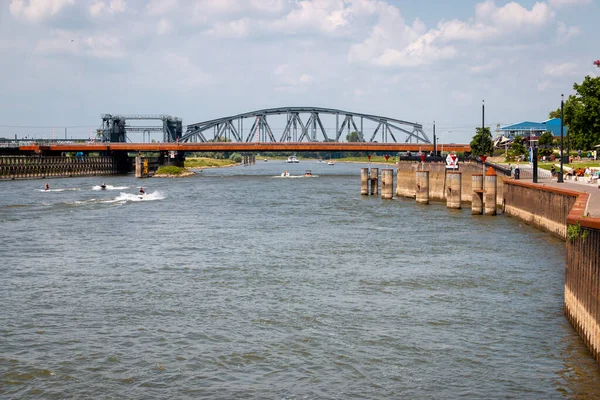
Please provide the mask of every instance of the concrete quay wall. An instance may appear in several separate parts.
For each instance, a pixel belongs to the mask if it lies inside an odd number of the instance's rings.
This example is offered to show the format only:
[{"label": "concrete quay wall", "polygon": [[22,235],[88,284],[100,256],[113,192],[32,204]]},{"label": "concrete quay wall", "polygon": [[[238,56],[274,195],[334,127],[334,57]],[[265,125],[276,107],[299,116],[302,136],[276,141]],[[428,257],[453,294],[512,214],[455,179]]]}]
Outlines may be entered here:
[{"label": "concrete quay wall", "polygon": [[[428,163],[400,162],[397,166],[397,176],[396,197],[416,198],[416,171],[419,170],[429,171],[429,198],[433,201],[446,201],[447,189],[447,173],[452,172],[457,170],[446,169],[446,163]],[[458,172],[462,172],[461,201],[467,203],[471,203],[472,199],[472,174],[483,174],[483,167],[475,163],[459,163]],[[498,205],[502,205],[502,181],[504,176],[498,174],[498,184],[496,201]]]},{"label": "concrete quay wall", "polygon": [[566,249],[564,312],[569,320],[582,339],[596,361],[600,362],[600,218],[592,218],[586,213],[590,194],[530,183],[506,180],[504,184],[504,212],[565,239]]}]

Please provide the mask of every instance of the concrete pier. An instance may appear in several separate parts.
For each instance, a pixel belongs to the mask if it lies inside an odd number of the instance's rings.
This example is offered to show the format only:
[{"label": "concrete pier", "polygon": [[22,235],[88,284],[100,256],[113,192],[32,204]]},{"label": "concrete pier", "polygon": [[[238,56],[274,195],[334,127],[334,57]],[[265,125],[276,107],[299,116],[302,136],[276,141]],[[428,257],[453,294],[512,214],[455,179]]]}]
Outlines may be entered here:
[{"label": "concrete pier", "polygon": [[136,178],[145,178],[149,176],[149,162],[147,157],[137,156],[135,159],[135,174]]},{"label": "concrete pier", "polygon": [[369,195],[369,186],[368,188],[369,178],[368,180],[369,169],[367,168],[361,168],[361,195]]},{"label": "concrete pier", "polygon": [[415,191],[416,195],[416,202],[422,204],[429,204],[429,171],[416,171],[416,187]]},{"label": "concrete pier", "polygon": [[382,184],[381,195],[382,199],[393,199],[393,169],[382,169]]},{"label": "concrete pier", "polygon": [[453,209],[461,209],[462,180],[462,172],[447,172],[447,189],[446,191],[447,207]]},{"label": "concrete pier", "polygon": [[493,168],[490,167],[486,174],[484,178],[484,205],[485,215],[496,215],[497,213],[496,203],[497,189],[497,176]]},{"label": "concrete pier", "polygon": [[472,177],[472,215],[483,215],[483,174],[473,174]]},{"label": "concrete pier", "polygon": [[369,178],[371,185],[371,195],[378,195],[378,181],[379,169],[377,168],[371,168],[370,173],[370,180]]}]

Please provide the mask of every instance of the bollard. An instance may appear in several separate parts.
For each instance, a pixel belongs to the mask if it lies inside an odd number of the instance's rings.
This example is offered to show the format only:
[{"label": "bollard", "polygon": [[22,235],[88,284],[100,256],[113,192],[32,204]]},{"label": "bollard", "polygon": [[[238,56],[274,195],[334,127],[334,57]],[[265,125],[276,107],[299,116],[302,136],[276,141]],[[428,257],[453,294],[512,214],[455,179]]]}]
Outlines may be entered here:
[{"label": "bollard", "polygon": [[472,215],[483,215],[483,174],[472,174]]},{"label": "bollard", "polygon": [[382,169],[382,184],[381,195],[382,199],[393,199],[393,169]]},{"label": "bollard", "polygon": [[484,207],[486,215],[496,215],[497,213],[496,201],[497,193],[497,176],[493,168],[491,166],[486,173],[484,180]]},{"label": "bollard", "polygon": [[371,168],[370,173],[371,191],[371,195],[377,195],[378,193],[378,181],[379,169],[377,168]]},{"label": "bollard", "polygon": [[422,204],[429,204],[429,171],[416,171],[416,202]]},{"label": "bollard", "polygon": [[369,195],[369,191],[368,184],[369,180],[368,179],[368,168],[361,168],[361,195]]},{"label": "bollard", "polygon": [[462,179],[462,172],[453,172],[449,171],[447,174],[447,190],[446,192],[447,208],[456,209],[461,209],[461,201]]}]

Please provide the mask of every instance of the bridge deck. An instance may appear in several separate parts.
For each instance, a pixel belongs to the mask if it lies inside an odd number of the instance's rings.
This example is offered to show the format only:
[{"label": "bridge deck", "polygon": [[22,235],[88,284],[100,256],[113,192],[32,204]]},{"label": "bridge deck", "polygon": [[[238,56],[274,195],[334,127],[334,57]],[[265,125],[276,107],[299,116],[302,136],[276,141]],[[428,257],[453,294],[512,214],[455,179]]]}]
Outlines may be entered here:
[{"label": "bridge deck", "polygon": [[[77,143],[63,144],[57,143],[31,144],[20,146],[20,151],[27,152],[72,152],[76,151],[89,152],[112,151],[141,151],[146,152],[169,151],[202,152],[262,152],[289,151],[293,152],[314,151],[388,152],[425,151],[433,151],[433,145],[420,143],[385,143],[351,142],[306,142],[296,143],[292,142],[254,143],[220,142],[200,143]],[[470,145],[464,144],[444,144],[443,150],[449,152],[470,152]],[[441,150],[439,144],[436,149]]]}]

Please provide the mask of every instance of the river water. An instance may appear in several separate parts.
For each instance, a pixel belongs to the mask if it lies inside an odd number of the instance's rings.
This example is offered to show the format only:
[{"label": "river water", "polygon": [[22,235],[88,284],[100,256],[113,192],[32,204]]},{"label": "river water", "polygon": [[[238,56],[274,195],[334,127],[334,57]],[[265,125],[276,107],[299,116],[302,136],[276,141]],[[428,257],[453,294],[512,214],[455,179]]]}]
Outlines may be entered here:
[{"label": "river water", "polygon": [[[509,217],[472,217],[469,210],[448,210],[443,203],[420,207],[413,200],[360,197],[360,164],[304,162],[292,165],[280,161],[258,162],[255,166],[205,170],[192,178],[139,180],[131,176],[51,179],[49,192],[41,190],[46,180],[0,181],[0,398],[163,398],[372,399],[395,398],[600,398],[600,370],[563,314],[564,243]],[[311,168],[314,178],[275,178],[287,168],[295,176]],[[141,201],[135,194],[142,183],[148,194]],[[98,190],[104,180],[109,190]]]}]

